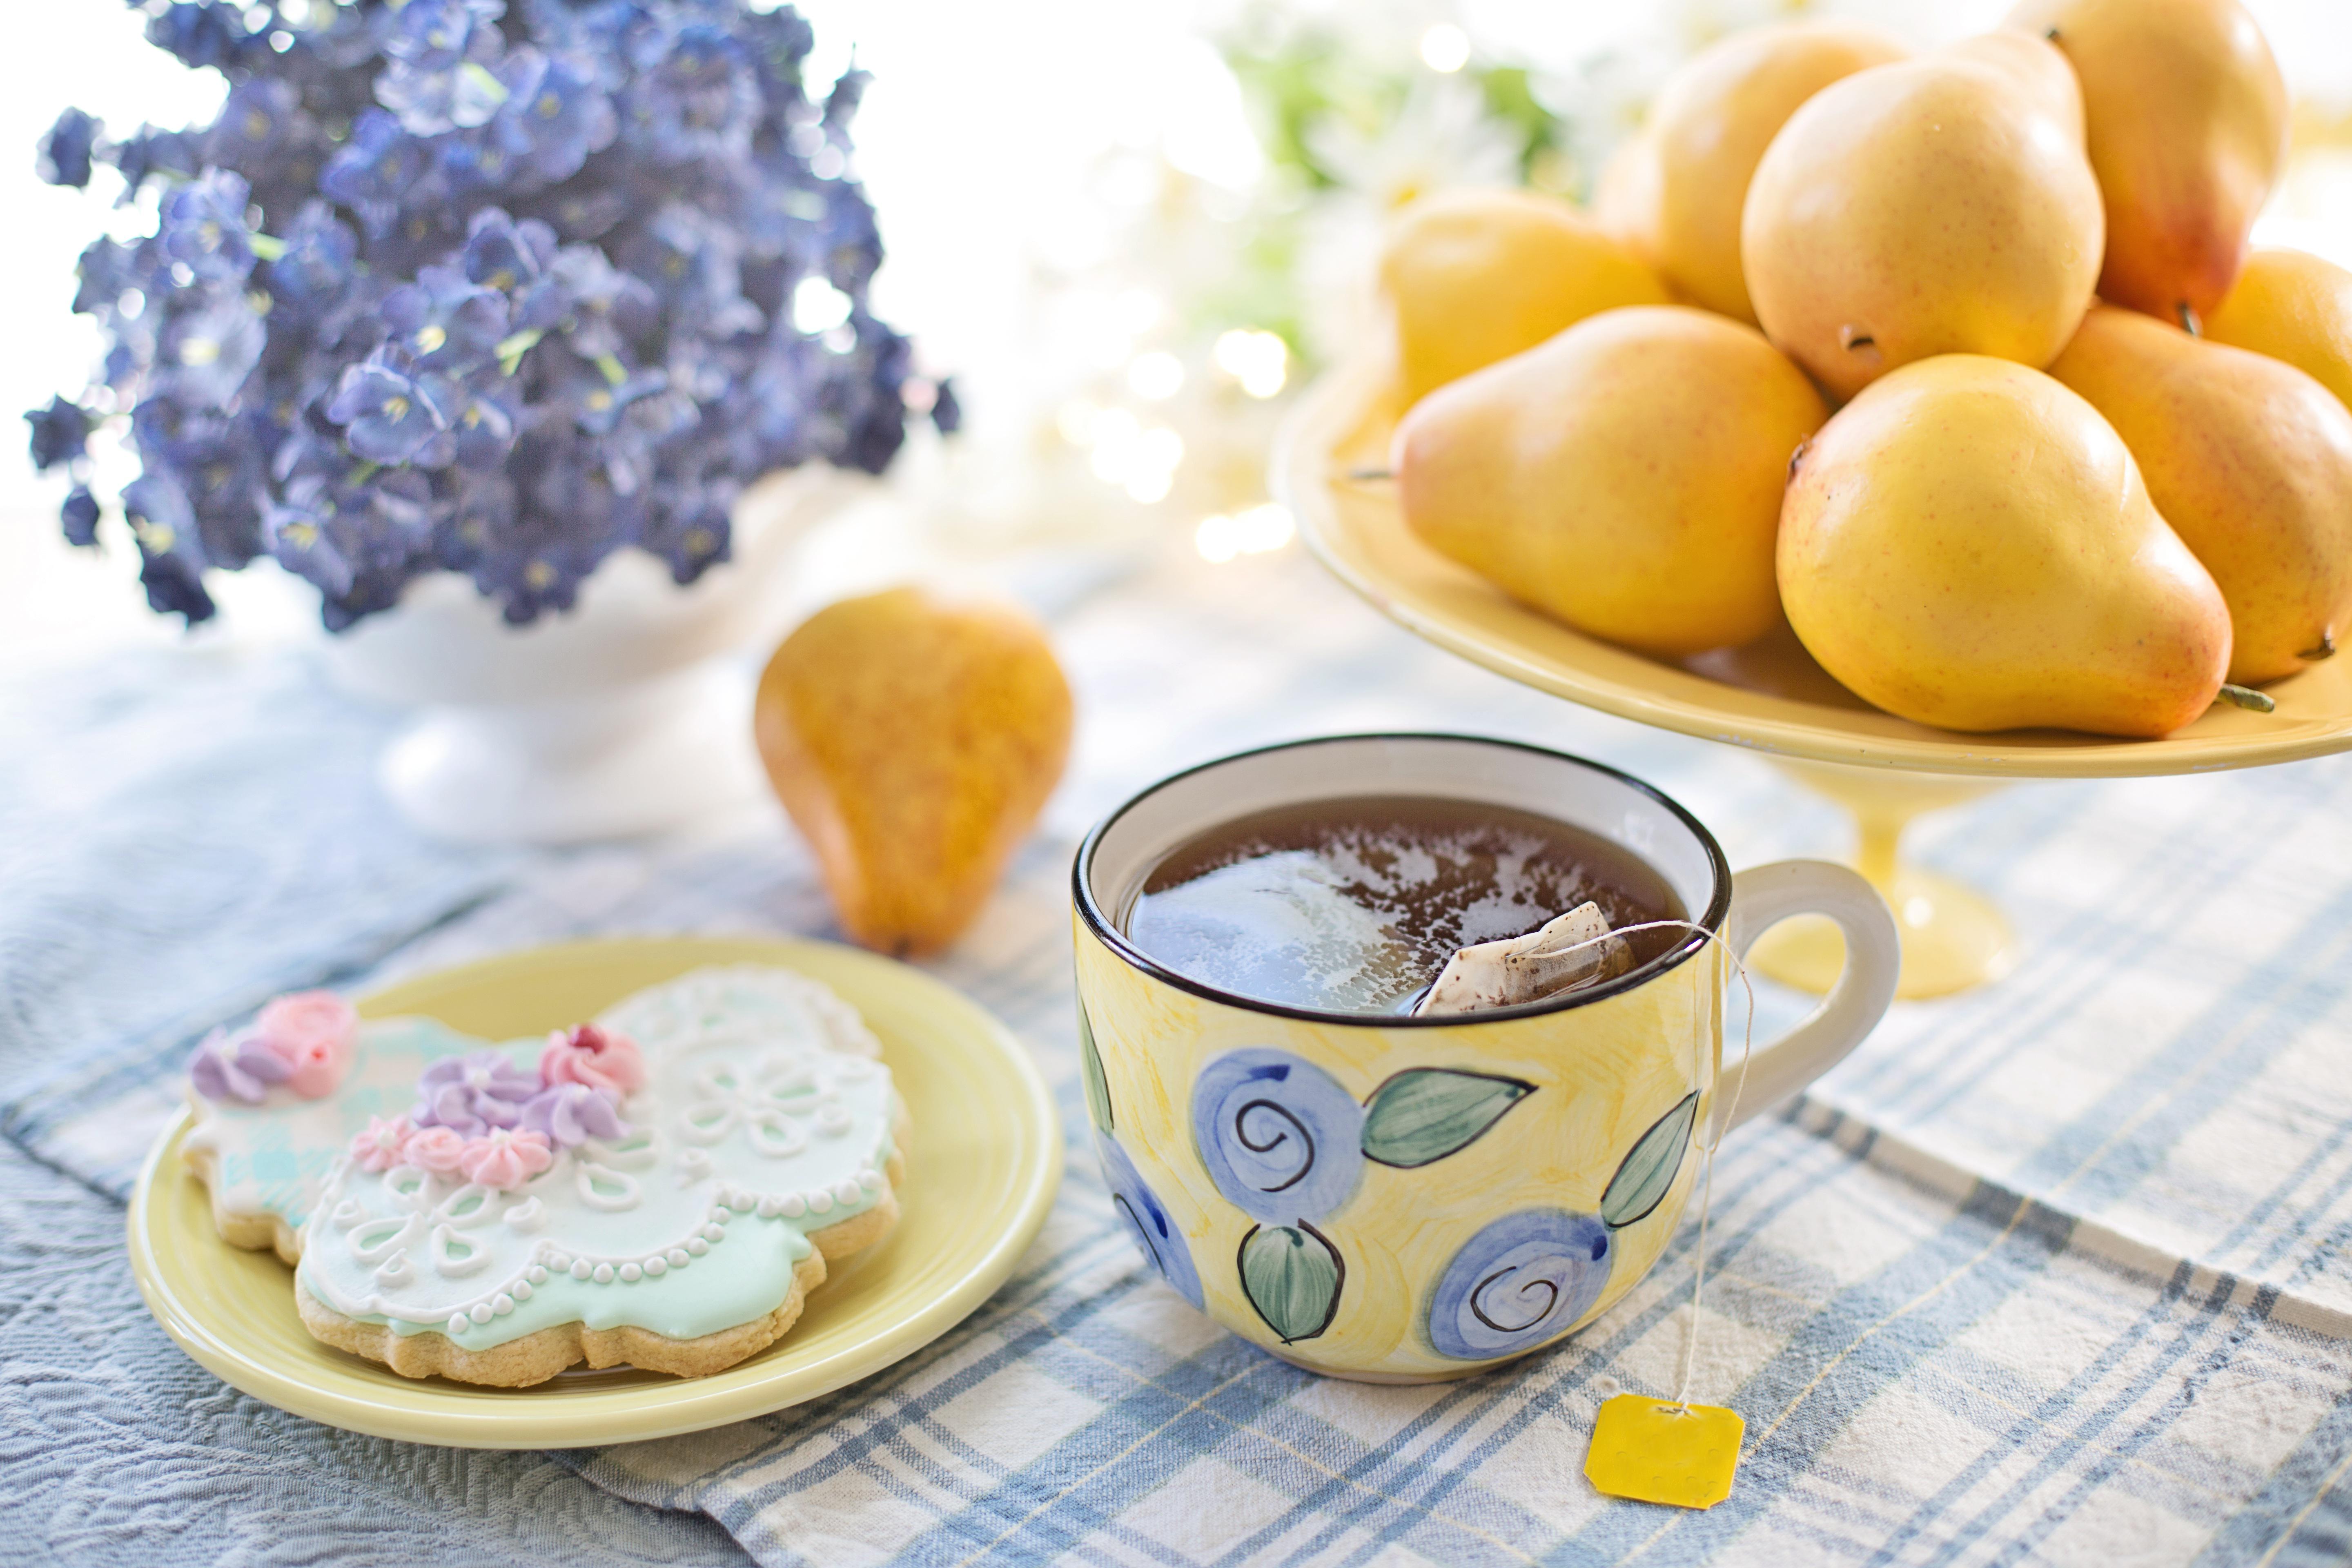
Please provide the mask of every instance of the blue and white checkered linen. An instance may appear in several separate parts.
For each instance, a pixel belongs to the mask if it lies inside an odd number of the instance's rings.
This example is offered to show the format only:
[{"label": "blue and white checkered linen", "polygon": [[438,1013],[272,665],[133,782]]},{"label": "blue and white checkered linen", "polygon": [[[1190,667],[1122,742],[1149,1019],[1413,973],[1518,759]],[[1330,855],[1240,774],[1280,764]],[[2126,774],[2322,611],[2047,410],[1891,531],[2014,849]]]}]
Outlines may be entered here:
[{"label": "blue and white checkered linen", "polygon": [[[1208,1563],[2317,1564],[2352,1552],[2352,758],[2250,773],[2013,788],[1921,826],[1921,858],[1993,893],[2018,922],[2028,953],[2009,980],[1956,999],[1899,1005],[1870,1042],[1797,1104],[1732,1136],[1719,1162],[1696,1397],[1740,1410],[1748,1441],[1731,1500],[1703,1514],[1601,1498],[1580,1473],[1594,1408],[1619,1389],[1668,1393],[1690,1323],[1687,1220],[1673,1251],[1627,1299],[1565,1347],[1456,1384],[1380,1388],[1318,1379],[1260,1354],[1192,1312],[1140,1266],[1076,1142],[1062,1201],[1013,1279],[972,1319],[900,1366],[807,1406],[692,1436],[595,1451],[539,1456],[453,1456],[329,1434],[213,1387],[183,1415],[141,1391],[208,1384],[128,1306],[111,1251],[21,1268],[31,1237],[0,1231],[0,1502],[12,1538],[60,1542],[59,1556],[159,1563],[264,1540],[277,1510],[299,1514],[309,1562],[338,1555],[329,1487],[351,1487],[375,1530],[404,1496],[434,1511],[435,1536],[353,1536],[344,1556],[513,1556],[528,1540],[593,1562],[698,1557],[709,1525],[647,1513],[622,1527],[577,1484],[715,1521],[763,1563]],[[1035,1050],[1080,1128],[1065,887],[1072,844],[1091,818],[1174,767],[1265,741],[1352,730],[1428,727],[1517,736],[1600,758],[1658,782],[1717,829],[1735,864],[1843,849],[1837,816],[1749,754],[1638,729],[1523,691],[1414,643],[1296,559],[1161,564],[1064,615],[1056,631],[1083,705],[1074,774],[985,920],[936,970],[1007,1019]],[[59,893],[35,910],[0,910],[6,993],[0,1062],[42,1067],[0,1123],[31,1154],[115,1194],[171,1103],[169,1020],[234,1011],[268,989],[326,978],[356,987],[501,948],[593,932],[832,931],[805,854],[767,816],[695,843],[455,863],[395,837],[324,874],[352,919],[272,948],[241,920],[211,935],[200,912],[223,866],[154,864],[142,905],[172,949],[141,1007],[88,999],[89,978],[37,991],[26,952],[88,976],[142,973]],[[382,809],[224,770],[150,801],[157,824],[278,815],[281,832]],[[273,666],[241,743],[276,759],[301,679]],[[208,1500],[203,1525],[110,1499],[169,1484]],[[350,718],[320,745],[341,772],[362,767],[382,721]],[[127,1390],[118,1410],[36,1395],[36,1362],[54,1377]],[[20,762],[0,762],[0,825],[12,840],[29,818]],[[329,1468],[268,1491],[260,1465],[292,1453]],[[238,1431],[189,1436],[196,1407],[240,1412]]]}]

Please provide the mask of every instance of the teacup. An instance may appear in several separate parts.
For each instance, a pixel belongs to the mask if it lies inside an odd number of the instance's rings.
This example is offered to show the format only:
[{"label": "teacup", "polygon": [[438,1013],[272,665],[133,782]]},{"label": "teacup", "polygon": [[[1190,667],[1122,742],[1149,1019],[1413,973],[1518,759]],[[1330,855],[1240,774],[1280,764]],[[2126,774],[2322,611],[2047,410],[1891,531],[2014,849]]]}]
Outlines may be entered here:
[{"label": "teacup", "polygon": [[[1307,740],[1214,761],[1155,784],[1114,812],[1084,840],[1074,867],[1076,968],[1087,1100],[1105,1177],[1138,1243],[1171,1285],[1224,1326],[1287,1361],[1321,1373],[1384,1383],[1463,1377],[1552,1343],[1603,1313],[1653,1268],[1675,1230],[1706,1139],[1784,1100],[1846,1055],[1883,1016],[1895,991],[1900,951],[1887,907],[1859,875],[1826,862],[1790,860],[1731,874],[1717,843],[1689,812],[1652,786],[1607,766],[1540,748],[1475,737],[1400,734]],[[1633,972],[1570,994],[1492,1011],[1433,1017],[1314,1012],[1226,993],[1168,968],[1127,940],[1125,919],[1152,870],[1171,850],[1220,824],[1256,810],[1368,795],[1464,800],[1540,813],[1614,841],[1651,864],[1704,929]],[[1727,959],[1780,920],[1824,914],[1843,929],[1848,960],[1835,988],[1808,1020],[1753,1052],[1744,1075],[1721,1073]]]}]

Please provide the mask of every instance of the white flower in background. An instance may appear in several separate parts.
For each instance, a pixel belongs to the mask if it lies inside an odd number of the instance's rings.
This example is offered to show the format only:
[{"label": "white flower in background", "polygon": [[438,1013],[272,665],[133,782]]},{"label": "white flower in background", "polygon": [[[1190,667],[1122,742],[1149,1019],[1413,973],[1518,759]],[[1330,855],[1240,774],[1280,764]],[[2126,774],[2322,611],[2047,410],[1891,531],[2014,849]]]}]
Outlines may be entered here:
[{"label": "white flower in background", "polygon": [[1353,197],[1376,208],[1381,216],[1429,191],[1463,186],[1511,186],[1519,184],[1518,140],[1491,119],[1477,87],[1456,74],[1430,72],[1413,82],[1399,111],[1387,123],[1366,127],[1338,118],[1312,128],[1307,146],[1320,165]]}]

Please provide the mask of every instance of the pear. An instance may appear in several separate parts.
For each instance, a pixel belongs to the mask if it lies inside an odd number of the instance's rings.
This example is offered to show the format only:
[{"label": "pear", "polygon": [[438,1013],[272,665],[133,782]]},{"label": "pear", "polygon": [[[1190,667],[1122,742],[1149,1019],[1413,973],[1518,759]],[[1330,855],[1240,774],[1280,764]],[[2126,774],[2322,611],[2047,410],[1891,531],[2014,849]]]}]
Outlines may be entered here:
[{"label": "pear", "polygon": [[1582,631],[1652,653],[1676,656],[1752,640],[1779,624],[1772,548],[1788,456],[1827,416],[1818,391],[1754,329],[1690,307],[1626,307],[1589,319],[1534,348],[1443,388],[1412,408],[1398,428],[1391,455],[1406,522],[1421,540],[1520,599]]},{"label": "pear", "polygon": [[1059,779],[1072,732],[1072,694],[1043,631],[1021,611],[1001,605],[949,603],[919,589],[900,588],[837,603],[809,618],[779,647],[761,675],[755,700],[755,736],[774,789],[814,849],[843,929],[860,944],[901,956],[933,952],[955,939],[976,915]]},{"label": "pear", "polygon": [[1524,192],[1465,190],[1423,197],[1402,211],[1385,247],[1380,270],[1381,288],[1394,317],[1405,391],[1410,400],[1541,342],[1586,317],[1618,306],[1666,303],[1670,295],[1654,272],[1578,209],[1560,200]]},{"label": "pear", "polygon": [[2055,56],[2033,68],[2029,51],[1975,47],[1865,68],[1823,89],[1791,115],[1759,161],[1742,215],[1742,264],[1759,322],[1770,339],[1839,398],[1849,397],[1889,369],[1937,353],[1972,352],[2042,367],[2063,347],[2089,305],[2100,261],[2103,228],[2099,192],[2082,148],[2080,110]]},{"label": "pear", "polygon": [[2226,299],[2202,323],[2205,338],[2284,362],[2312,375],[2352,408],[2352,271],[2303,252],[2280,247],[2253,250]]},{"label": "pear", "polygon": [[2352,414],[2315,379],[2283,362],[2196,337],[2134,310],[2096,307],[2050,372],[2097,408],[2133,452],[2157,508],[2214,577],[2230,609],[2234,637],[2229,679],[2244,686],[2278,679],[2331,654],[2352,632]]},{"label": "pear", "polygon": [[1971,732],[2047,725],[2135,738],[2166,735],[2204,713],[2221,686],[2231,644],[2228,610],[2212,578],[2158,512],[2128,449],[2088,403],[2046,374],[2004,359],[1955,354],[1922,360],[1882,376],[1832,417],[1796,461],[1780,517],[1779,583],[1790,624],[1813,658],[1852,691],[1890,712],[1923,723]]},{"label": "pear", "polygon": [[1874,28],[1828,22],[1790,22],[1753,26],[1733,33],[1696,55],[1666,79],[1640,135],[1622,145],[1595,195],[1595,215],[1688,301],[1753,324],[1756,320],[1739,260],[1741,213],[1750,179],[1767,145],[1792,112],[1822,88],[1862,68],[1902,58],[1910,52],[1901,42]]},{"label": "pear", "polygon": [[2177,321],[2210,313],[2229,292],[2245,253],[2248,231],[2284,164],[2289,100],[2277,66],[2253,18],[2234,0],[2023,0],[2003,26],[2052,38],[2073,64],[2084,98],[2089,157],[2104,195],[2107,247],[2098,288],[2103,298]]}]

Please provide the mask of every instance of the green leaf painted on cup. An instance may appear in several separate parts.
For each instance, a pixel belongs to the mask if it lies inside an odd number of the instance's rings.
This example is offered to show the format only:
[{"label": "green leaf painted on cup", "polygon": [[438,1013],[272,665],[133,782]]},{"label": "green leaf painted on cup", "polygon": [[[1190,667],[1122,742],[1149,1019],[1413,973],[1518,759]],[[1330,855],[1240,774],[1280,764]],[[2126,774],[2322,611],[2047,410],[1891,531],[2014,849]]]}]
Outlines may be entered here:
[{"label": "green leaf painted on cup", "polygon": [[1338,1251],[1314,1226],[1303,1225],[1297,1226],[1254,1227],[1242,1242],[1238,1257],[1239,1281],[1255,1309],[1285,1344],[1319,1335],[1330,1325],[1338,1307],[1345,1269]]},{"label": "green leaf painted on cup", "polygon": [[1685,1097],[1643,1133],[1625,1157],[1604,1192],[1601,1207],[1601,1216],[1612,1228],[1622,1228],[1646,1217],[1664,1200],[1680,1168],[1688,1144],[1698,1100],[1696,1091]]},{"label": "green leaf painted on cup", "polygon": [[1097,1131],[1107,1133],[1113,1131],[1114,1119],[1108,1089],[1087,1012],[1082,1000],[1078,1005],[1078,1030],[1082,1061],[1084,1091],[1090,1119]]},{"label": "green leaf painted on cup", "polygon": [[1534,1091],[1531,1085],[1511,1079],[1450,1069],[1421,1068],[1401,1072],[1382,1083],[1368,1100],[1360,1143],[1365,1157],[1393,1167],[1421,1167],[1459,1152],[1487,1131],[1520,1100]]}]

